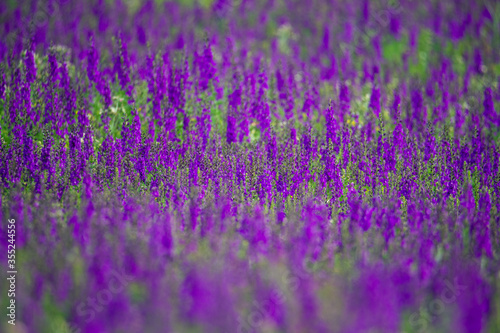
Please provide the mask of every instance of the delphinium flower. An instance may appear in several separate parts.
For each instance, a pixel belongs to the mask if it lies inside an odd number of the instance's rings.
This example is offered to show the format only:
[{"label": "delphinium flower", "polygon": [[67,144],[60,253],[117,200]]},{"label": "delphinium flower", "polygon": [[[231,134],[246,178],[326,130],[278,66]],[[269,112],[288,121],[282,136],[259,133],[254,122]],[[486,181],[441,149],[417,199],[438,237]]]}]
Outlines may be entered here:
[{"label": "delphinium flower", "polygon": [[[148,86],[150,90],[149,93],[152,94],[152,111],[154,120],[160,120],[162,115],[162,111],[167,112],[166,110],[161,110],[161,105],[165,95],[167,91],[167,84],[165,76],[165,66],[162,60],[160,60],[160,63],[156,65],[156,71],[154,76],[152,71],[150,74],[150,78],[148,78]],[[172,123],[171,115],[165,115],[164,122],[169,124],[165,126],[169,132],[174,127]],[[175,82],[173,76],[173,70],[170,69],[169,95],[171,95],[170,91],[175,89]],[[173,107],[176,107],[176,104],[173,104]]]},{"label": "delphinium flower", "polygon": [[483,72],[483,68],[482,70],[483,63],[481,54],[479,49],[477,47],[474,51],[474,71],[478,74],[482,74]]},{"label": "delphinium flower", "polygon": [[359,127],[360,133],[360,138],[361,142],[367,143],[367,142],[371,141],[373,132],[373,123],[372,125],[373,120],[370,115],[366,121],[365,121],[364,125]]},{"label": "delphinium flower", "polygon": [[293,128],[293,124],[290,130],[290,139],[293,145],[296,145],[297,143],[297,139],[296,130],[294,126]]},{"label": "delphinium flower", "polygon": [[77,115],[76,119],[77,123],[77,130],[79,137],[83,138],[86,127],[87,129],[90,125],[90,122],[88,112],[89,107],[87,99],[84,96],[88,94],[89,90],[84,86],[82,87],[81,83],[76,83],[79,87],[77,93],[76,111]]},{"label": "delphinium flower", "polygon": [[341,131],[341,141],[343,154],[341,163],[343,163],[343,169],[345,169],[349,163],[351,158],[351,132],[349,128],[348,127],[344,127]]},{"label": "delphinium flower", "polygon": [[323,320],[320,316],[320,305],[316,296],[316,290],[314,282],[312,278],[306,278],[301,279],[300,287],[297,291],[297,297],[300,303],[301,317],[301,328],[307,331],[312,331],[321,333],[325,333],[329,331],[329,329],[326,325]]},{"label": "delphinium flower", "polygon": [[35,146],[33,142],[33,139],[24,130],[23,137],[23,163],[25,167],[29,172],[30,177],[33,179],[36,173],[38,159],[37,161],[37,155],[35,151]]},{"label": "delphinium flower", "polygon": [[357,332],[367,330],[380,330],[386,332],[396,332],[400,331],[400,318],[401,314],[399,304],[399,299],[394,286],[390,278],[390,272],[380,264],[377,263],[372,266],[364,267],[359,267],[359,276],[353,284],[346,296],[348,311],[348,315],[345,319],[346,323],[343,329],[346,332]]},{"label": "delphinium flower", "polygon": [[334,109],[333,103],[331,100],[330,103],[328,107],[325,111],[326,127],[326,144],[328,145],[330,140],[334,147],[338,146],[338,142],[337,133],[338,127]]},{"label": "delphinium flower", "polygon": [[[489,288],[497,270],[493,262],[497,252],[498,151],[495,136],[497,86],[491,85],[491,93],[477,84],[494,74],[495,42],[485,48],[481,40],[492,40],[491,13],[481,19],[482,5],[460,6],[450,1],[443,4],[403,4],[385,18],[366,0],[337,6],[326,2],[303,10],[304,4],[285,8],[279,2],[265,8],[246,1],[243,12],[232,12],[227,29],[221,32],[208,26],[210,37],[214,72],[230,97],[229,104],[216,100],[214,79],[207,79],[204,91],[200,88],[205,49],[196,47],[197,32],[211,19],[212,6],[155,5],[151,0],[137,10],[120,3],[60,5],[53,22],[36,45],[37,78],[32,81],[28,74],[29,53],[22,53],[25,33],[0,45],[0,55],[14,43],[16,49],[7,61],[5,88],[1,134],[2,213],[22,222],[27,254],[44,254],[45,266],[20,263],[35,279],[23,279],[19,299],[29,300],[20,319],[30,331],[51,330],[43,320],[32,320],[26,313],[47,318],[46,322],[67,322],[84,332],[200,330],[218,332],[288,330],[292,327],[306,331],[419,330],[414,321],[428,324],[424,330],[484,331],[495,315],[496,290]],[[110,284],[109,271],[121,267],[137,279],[100,308],[89,323],[77,311],[83,295],[97,295]],[[109,55],[120,55],[108,38],[120,30],[130,50],[128,73],[136,105],[113,101],[124,91]],[[445,277],[453,284],[455,276],[474,285],[436,316],[422,316],[446,288]],[[35,5],[23,12],[0,5],[0,12],[7,17],[0,32],[5,37],[34,16]],[[298,277],[289,284],[278,283],[286,296],[281,302],[284,315],[273,316],[273,280],[285,269]],[[384,20],[397,40],[376,33],[374,39],[363,33],[370,21],[360,22],[363,16]],[[253,326],[248,315],[252,313],[252,297],[264,304],[265,318]],[[203,292],[176,292],[192,271],[198,274],[196,283]],[[282,96],[270,92],[278,85],[265,82],[280,61]],[[288,21],[300,35],[275,38],[273,25],[284,26]],[[86,32],[101,29],[92,47],[81,44],[77,27]],[[365,80],[374,83],[368,108],[360,107],[366,87],[361,84],[364,65]],[[370,37],[360,46],[339,54],[339,46],[356,44],[353,35]],[[72,56],[57,59],[58,46],[48,50],[49,41],[66,46]],[[247,142],[246,128],[260,128],[260,142]],[[408,38],[410,46],[398,59],[391,59],[391,48],[403,47]],[[425,71],[430,74],[422,86],[407,84]],[[378,114],[389,100],[392,104],[389,120]],[[18,189],[24,206],[20,214],[15,202]],[[306,115],[292,119],[296,103]],[[384,78],[378,77],[372,67],[380,62]],[[274,105],[280,105],[289,121],[283,121]],[[187,187],[198,186],[199,195],[188,195]],[[176,125],[178,115],[183,135],[177,139]],[[143,44],[148,37],[150,48],[147,60]],[[231,75],[238,71],[243,79],[231,82]],[[455,248],[461,260],[449,261]],[[246,65],[258,56],[262,65]],[[474,59],[474,52],[482,56],[480,67]],[[340,280],[346,285],[341,291],[334,286]],[[42,139],[39,130],[46,125],[48,131]],[[332,318],[327,330],[321,319]],[[282,51],[285,38],[291,54]],[[46,312],[47,303],[59,311]],[[427,122],[427,107],[434,118]],[[303,272],[306,262],[314,269]],[[294,216],[309,210],[310,216]],[[393,97],[392,85],[399,86]],[[340,44],[333,42],[342,33]],[[99,96],[92,93],[94,83]]]},{"label": "delphinium flower", "polygon": [[315,261],[320,259],[321,252],[326,240],[327,234],[327,225],[325,225],[326,217],[326,211],[325,207],[317,207],[311,203],[307,203],[303,210],[304,227],[303,232],[303,242],[308,246],[310,258]]},{"label": "delphinium flower", "polygon": [[444,87],[441,92],[442,94],[441,105],[439,106],[440,114],[440,121],[442,122],[448,117],[449,105],[450,98],[448,89],[445,87]]},{"label": "delphinium flower", "polygon": [[90,40],[91,46],[90,44],[90,48],[87,52],[87,74],[88,78],[91,83],[98,83],[100,80],[99,75],[100,77],[99,68],[99,58],[100,60],[99,52],[95,46],[95,40],[94,36],[91,36]]},{"label": "delphinium flower", "polygon": [[[287,321],[288,317],[286,306],[286,297],[277,285],[276,287],[273,282],[265,280],[263,277],[257,276],[255,285],[255,300],[251,309],[256,309],[253,311],[258,311],[259,316],[262,321],[270,319],[278,328],[285,330],[288,325]],[[254,318],[248,318],[249,321]],[[252,316],[253,312],[249,315]]]},{"label": "delphinium flower", "polygon": [[238,133],[238,142],[240,143],[244,141],[248,137],[249,133],[249,122],[248,105],[247,98],[244,98],[244,101],[242,101],[243,97],[242,90],[238,89],[234,91],[233,102],[233,110],[237,113]]},{"label": "delphinium flower", "polygon": [[350,110],[350,95],[349,88],[345,82],[341,84],[339,96],[340,108],[341,122],[343,123],[345,119],[345,116],[349,114]]},{"label": "delphinium flower", "polygon": [[371,94],[369,106],[372,110],[376,116],[378,118],[379,118],[380,110],[380,90],[376,85],[374,82],[374,86],[372,90],[372,94]]},{"label": "delphinium flower", "polygon": [[64,92],[64,96],[63,98],[65,102],[64,113],[64,117],[66,124],[70,125],[74,123],[74,113],[77,107],[76,104],[76,93],[72,85],[71,79],[70,79],[66,63],[63,63],[61,70],[61,76],[60,87]]},{"label": "delphinium flower", "polygon": [[129,98],[132,98],[132,90],[133,88],[131,84],[130,71],[131,70],[127,44],[122,35],[120,33],[118,40],[118,49],[114,57],[114,64],[113,73],[118,76],[119,83],[122,90],[126,93]]},{"label": "delphinium flower", "polygon": [[276,74],[276,87],[279,93],[279,100],[282,107],[284,109],[285,117],[288,120],[293,117],[293,99],[291,93],[287,84],[281,73],[280,69],[277,69]]},{"label": "delphinium flower", "polygon": [[[31,121],[34,125],[38,124],[41,119],[42,115],[42,111],[43,107],[42,103],[38,103],[34,102],[34,109],[30,116]],[[42,96],[40,84],[39,86],[38,84],[34,91],[32,99],[33,101],[38,101],[41,97]]]},{"label": "delphinium flower", "polygon": [[76,185],[80,182],[80,177],[83,166],[82,167],[83,162],[81,159],[81,142],[80,138],[74,130],[70,132],[69,138],[70,158],[71,163],[70,180],[71,185]]},{"label": "delphinium flower", "polygon": [[143,79],[147,81],[148,90],[147,101],[148,103],[152,101],[152,98],[155,93],[155,81],[154,62],[154,58],[155,58],[153,53],[148,47],[148,54],[146,57],[146,59],[143,71]]},{"label": "delphinium flower", "polygon": [[258,75],[258,84],[259,86],[257,96],[255,99],[253,112],[256,116],[256,120],[257,120],[260,126],[261,132],[263,135],[267,135],[269,131],[270,123],[270,110],[266,95],[268,87],[267,77],[265,69],[262,66]]},{"label": "delphinium flower", "polygon": [[[182,106],[180,103],[180,99],[182,91],[181,78],[175,75],[179,73],[172,68],[169,69],[168,90],[168,95],[170,104],[165,107],[163,116],[164,126],[163,124],[165,130],[168,134],[170,139],[175,136],[175,123],[177,118],[177,114],[182,111]],[[162,97],[164,93],[165,83],[163,78],[163,74],[159,72],[161,68],[158,68],[157,75],[161,75],[161,80],[157,77],[157,92],[155,95],[153,103],[153,107],[158,108],[161,102]],[[162,85],[160,88],[158,85]]]},{"label": "delphinium flower", "polygon": [[23,100],[21,95],[22,89],[22,84],[21,73],[19,69],[20,68],[16,68],[12,71],[12,75],[10,83],[10,95],[9,116],[9,120],[12,125],[16,124],[17,119],[22,116],[22,110],[20,104]]},{"label": "delphinium flower", "polygon": [[55,181],[55,185],[57,193],[59,200],[61,198],[68,185],[66,179],[68,163],[67,156],[66,140],[65,137],[59,143],[58,147],[55,151],[56,156],[55,157],[59,163],[56,164],[56,173],[57,177]]},{"label": "delphinium flower", "polygon": [[29,84],[33,83],[37,77],[37,73],[34,55],[33,49],[33,45],[31,44],[29,48],[26,51],[25,59],[26,73],[26,82]]},{"label": "delphinium flower", "polygon": [[21,119],[24,118],[29,119],[33,117],[32,112],[32,106],[31,89],[31,85],[27,80],[23,80],[21,91],[22,105],[19,115]]},{"label": "delphinium flower", "polygon": [[208,237],[213,236],[213,230],[216,222],[215,219],[215,214],[214,216],[215,210],[211,207],[213,206],[209,205],[203,209],[201,213],[200,230],[200,237],[204,238]]},{"label": "delphinium flower", "polygon": [[401,37],[400,36],[401,26],[401,20],[399,16],[400,15],[390,15],[390,23],[389,21],[391,33],[397,38]]},{"label": "delphinium flower", "polygon": [[[490,304],[491,300],[491,288],[481,275],[476,265],[469,263],[455,263],[456,270],[453,280],[454,285],[453,296],[457,301],[459,309],[455,315],[451,325],[450,329],[459,332],[469,333],[476,332],[481,332],[485,327],[485,319],[492,311]],[[454,264],[453,261],[450,265]]]},{"label": "delphinium flower", "polygon": [[489,194],[487,192],[480,195],[478,206],[478,214],[473,220],[470,227],[470,231],[472,236],[475,241],[474,243],[475,247],[474,249],[474,253],[478,258],[483,254],[489,257],[493,256],[491,241],[490,218],[491,203]]},{"label": "delphinium flower", "polygon": [[200,73],[200,82],[199,82],[201,90],[204,91],[208,89],[210,83],[212,83],[217,93],[219,89],[220,89],[218,85],[219,81],[216,71],[216,65],[214,61],[212,53],[211,46],[208,40],[206,40],[202,55],[199,60],[198,64]]},{"label": "delphinium flower", "polygon": [[227,113],[227,123],[226,138],[228,143],[236,142],[237,138],[237,121],[236,114],[237,114],[236,110],[241,100],[241,93],[238,89],[233,92],[229,99],[229,105]]},{"label": "delphinium flower", "polygon": [[104,103],[104,112],[102,112],[101,117],[102,121],[105,126],[109,126],[108,112],[112,104],[112,99],[111,90],[109,82],[103,74],[100,78],[101,80],[98,85],[98,89],[100,93],[103,97]]},{"label": "delphinium flower", "polygon": [[363,64],[363,71],[362,84],[366,84],[366,82],[371,81],[372,77],[371,76],[371,71],[370,73],[368,65],[366,61],[364,61]]},{"label": "delphinium flower", "polygon": [[246,214],[243,218],[241,224],[240,232],[244,238],[248,240],[253,249],[257,251],[265,251],[267,244],[269,240],[269,230],[266,222],[259,207],[256,207],[254,211],[250,214]]},{"label": "delphinium flower", "polygon": [[52,128],[55,129],[56,124],[56,120],[58,117],[59,97],[56,89],[59,76],[59,72],[57,60],[54,53],[50,52],[48,56],[49,67],[48,68],[47,80],[45,81],[44,90],[46,103],[45,107],[44,120],[44,124],[51,122],[52,124]]},{"label": "delphinium flower", "polygon": [[205,150],[210,136],[211,128],[211,118],[209,110],[207,107],[204,107],[201,115],[197,117],[196,125],[198,129],[198,135],[201,139],[202,145],[202,149]]},{"label": "delphinium flower", "polygon": [[462,94],[466,94],[468,93],[469,83],[470,85],[471,70],[469,69],[467,69],[464,75],[463,80],[463,85]]},{"label": "delphinium flower", "polygon": [[439,76],[433,70],[432,77],[432,78],[427,81],[425,85],[425,92],[428,98],[433,98],[435,97],[435,88],[436,80],[440,80],[441,79],[437,77]]},{"label": "delphinium flower", "polygon": [[414,124],[420,128],[423,117],[424,110],[423,103],[422,92],[421,94],[420,87],[412,90],[411,94],[412,112],[407,118],[407,127],[412,132]]},{"label": "delphinium flower", "polygon": [[301,140],[300,140],[302,148],[304,153],[302,156],[303,160],[301,161],[302,163],[303,168],[304,167],[308,164],[308,160],[312,157],[314,157],[312,153],[313,153],[313,146],[312,139],[311,126],[309,125],[302,131]]},{"label": "delphinium flower", "polygon": [[[226,311],[234,312],[228,309],[224,309],[232,304],[231,296],[223,282],[225,280],[220,273],[211,271],[204,267],[202,268],[192,268],[188,270],[182,285],[181,294],[186,301],[183,307],[182,315],[188,323],[197,323],[202,324],[206,332],[217,332],[219,328],[220,330],[236,329],[235,325],[236,317],[228,316]],[[223,280],[216,279],[216,275]]]},{"label": "delphinium flower", "polygon": [[184,150],[184,151],[189,147],[191,146],[191,126],[189,126],[190,121],[191,123],[191,119],[185,112],[181,112],[182,116],[182,129],[184,132],[186,140],[186,144],[182,146],[182,150]]},{"label": "delphinium flower", "polygon": [[51,155],[51,151],[53,143],[53,138],[51,134],[50,132],[49,134],[49,128],[47,125],[43,131],[43,146],[41,152],[40,163],[40,167],[43,173],[44,169],[45,170],[49,171],[49,176],[52,172],[51,167],[51,163],[50,159]]},{"label": "delphinium flower", "polygon": [[394,94],[394,100],[391,107],[391,116],[396,122],[396,120],[400,120],[400,116],[401,112],[400,113],[401,97],[399,91]]},{"label": "delphinium flower", "polygon": [[147,158],[149,153],[149,148],[144,137],[142,135],[137,147],[137,155],[138,155],[135,162],[135,167],[139,175],[141,183],[146,181],[148,162]]},{"label": "delphinium flower", "polygon": [[86,128],[84,133],[83,136],[83,146],[84,144],[83,151],[83,157],[85,160],[89,160],[94,154],[93,133],[92,129]]},{"label": "delphinium flower", "polygon": [[[302,112],[302,114],[306,116],[306,121],[310,121],[311,116],[311,112],[314,107],[312,87],[311,88],[312,83],[308,82],[306,82],[304,90],[304,100],[301,112]],[[306,77],[301,80],[309,80],[310,78],[306,76]]]},{"label": "delphinium flower", "polygon": [[107,181],[111,181],[114,179],[116,162],[115,157],[115,140],[109,135],[107,135],[102,145],[101,151],[98,153],[98,157],[99,163],[105,166],[106,171],[105,178]]}]

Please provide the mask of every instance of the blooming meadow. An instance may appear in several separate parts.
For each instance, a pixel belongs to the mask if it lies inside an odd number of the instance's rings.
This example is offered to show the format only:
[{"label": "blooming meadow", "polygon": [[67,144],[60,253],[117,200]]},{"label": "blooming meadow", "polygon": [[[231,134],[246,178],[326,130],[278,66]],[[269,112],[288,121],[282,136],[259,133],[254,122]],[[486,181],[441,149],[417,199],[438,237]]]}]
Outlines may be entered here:
[{"label": "blooming meadow", "polygon": [[166,332],[180,333],[303,332],[500,332],[500,5],[497,1],[241,0],[123,1],[30,0],[0,2],[0,247],[6,249],[15,242],[14,258],[2,251],[1,272],[15,271],[15,315],[9,317],[11,280],[0,279],[1,332],[51,333]]}]

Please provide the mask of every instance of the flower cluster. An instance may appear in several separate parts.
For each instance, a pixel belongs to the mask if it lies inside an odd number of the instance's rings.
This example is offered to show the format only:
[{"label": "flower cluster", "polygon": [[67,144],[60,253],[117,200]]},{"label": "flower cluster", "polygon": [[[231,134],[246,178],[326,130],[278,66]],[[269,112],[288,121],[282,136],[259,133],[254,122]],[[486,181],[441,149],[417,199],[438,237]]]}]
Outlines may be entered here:
[{"label": "flower cluster", "polygon": [[[500,311],[500,77],[499,4],[427,1],[392,4],[370,0],[293,2],[239,1],[58,1],[25,6],[1,5],[0,46],[0,246],[7,248],[7,219],[15,219],[19,273],[18,322],[28,332],[227,332],[499,332]],[[51,15],[41,24],[41,12],[47,9]],[[31,19],[30,32],[22,28]]]}]

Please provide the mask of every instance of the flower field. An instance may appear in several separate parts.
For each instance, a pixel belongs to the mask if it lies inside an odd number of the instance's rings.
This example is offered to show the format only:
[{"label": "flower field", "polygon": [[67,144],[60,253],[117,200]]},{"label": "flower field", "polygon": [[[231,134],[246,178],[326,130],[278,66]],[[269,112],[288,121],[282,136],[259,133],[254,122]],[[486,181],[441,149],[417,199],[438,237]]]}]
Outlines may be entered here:
[{"label": "flower field", "polygon": [[0,332],[21,333],[272,333],[357,333],[500,332],[500,5],[499,1],[325,0],[87,0],[8,0],[0,2],[0,271]]}]

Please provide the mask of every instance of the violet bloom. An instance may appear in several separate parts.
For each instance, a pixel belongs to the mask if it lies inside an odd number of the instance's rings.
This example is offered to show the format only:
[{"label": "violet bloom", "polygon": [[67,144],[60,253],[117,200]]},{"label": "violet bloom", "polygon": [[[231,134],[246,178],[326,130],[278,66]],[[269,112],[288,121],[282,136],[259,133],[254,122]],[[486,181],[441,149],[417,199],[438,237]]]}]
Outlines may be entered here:
[{"label": "violet bloom", "polygon": [[374,86],[372,90],[372,94],[370,100],[369,106],[372,110],[378,119],[381,110],[380,103],[380,91],[378,87]]},{"label": "violet bloom", "polygon": [[455,108],[456,112],[455,119],[455,125],[458,136],[462,134],[462,127],[464,123],[465,119],[465,115],[463,113],[462,108],[460,104],[457,104]]},{"label": "violet bloom", "polygon": [[113,70],[114,74],[118,76],[120,86],[122,90],[126,92],[127,96],[132,97],[132,87],[130,84],[131,80],[130,79],[130,62],[128,54],[128,50],[126,42],[123,39],[121,35],[120,36],[118,42],[119,49],[117,53],[114,58],[114,68]]},{"label": "violet bloom", "polygon": [[229,144],[235,142],[236,142],[236,121],[233,116],[229,114],[229,112],[228,111],[227,122],[226,139]]},{"label": "violet bloom", "polygon": [[363,267],[353,286],[346,295],[348,311],[348,323],[343,330],[345,332],[357,332],[373,330],[387,332],[400,332],[401,310],[399,303],[401,299],[393,283],[399,280],[393,280],[390,273],[380,265],[372,267]]},{"label": "violet bloom", "polygon": [[296,131],[296,130],[293,126],[290,130],[290,138],[293,144],[295,145],[297,144]]},{"label": "violet bloom", "polygon": [[210,81],[212,82],[217,90],[218,88],[218,78],[216,74],[216,65],[212,55],[211,47],[207,40],[203,51],[203,55],[199,64],[200,76],[200,88],[204,91],[208,89]]},{"label": "violet bloom", "polygon": [[99,55],[98,51],[95,46],[95,42],[93,36],[91,38],[91,46],[87,53],[87,74],[90,82],[99,82]]},{"label": "violet bloom", "polygon": [[6,80],[5,76],[4,69],[3,67],[0,67],[0,99],[5,100],[6,86]]},{"label": "violet bloom", "polygon": [[398,17],[395,15],[390,15],[390,29],[392,34],[397,38],[399,38],[400,34],[401,25],[399,17]]},{"label": "violet bloom", "polygon": [[451,295],[457,301],[459,308],[459,312],[457,317],[452,325],[451,330],[453,331],[466,333],[481,332],[486,328],[486,319],[491,313],[491,299],[492,291],[490,285],[485,281],[476,265],[466,264],[462,263],[456,267],[460,267],[451,284],[453,288]]},{"label": "violet bloom", "polygon": [[339,95],[340,109],[341,113],[342,121],[343,122],[345,115],[349,112],[350,108],[350,95],[349,88],[346,84],[345,81],[341,86]]},{"label": "violet bloom", "polygon": [[395,120],[399,120],[399,114],[400,114],[399,110],[399,106],[401,102],[401,99],[399,93],[395,93],[394,98],[394,100],[391,109],[391,115],[394,119]]},{"label": "violet bloom", "polygon": [[482,57],[479,49],[477,47],[474,51],[474,69],[476,73],[480,75],[483,74],[482,67],[483,63],[482,62]]},{"label": "violet bloom", "polygon": [[37,76],[36,66],[34,56],[34,54],[31,46],[30,49],[26,50],[25,62],[26,68],[26,82],[29,84],[35,81],[35,80]]},{"label": "violet bloom", "polygon": [[[110,108],[112,104],[112,100],[111,91],[109,84],[109,81],[103,76],[100,77],[99,87],[98,89],[100,93],[104,98],[104,105],[106,110]],[[107,123],[107,119],[105,122]],[[103,116],[104,118],[104,113]]]}]

